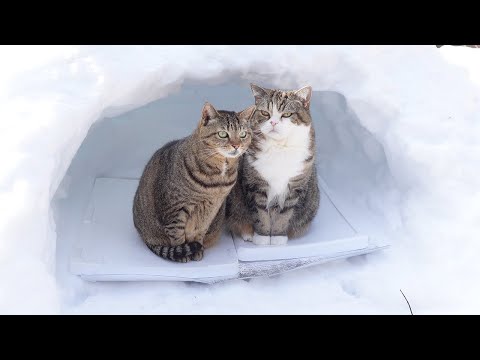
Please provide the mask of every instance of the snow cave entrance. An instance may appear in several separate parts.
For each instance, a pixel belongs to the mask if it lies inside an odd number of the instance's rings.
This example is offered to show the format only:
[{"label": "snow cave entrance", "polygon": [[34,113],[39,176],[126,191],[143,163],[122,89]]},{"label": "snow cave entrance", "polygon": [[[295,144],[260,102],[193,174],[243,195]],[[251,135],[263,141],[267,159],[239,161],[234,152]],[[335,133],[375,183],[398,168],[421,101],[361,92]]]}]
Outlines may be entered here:
[{"label": "snow cave entrance", "polygon": [[[385,217],[383,210],[395,188],[382,145],[362,126],[343,95],[333,91],[313,91],[311,111],[316,132],[317,150],[317,164],[322,194],[320,211],[306,238],[291,241],[286,246],[256,246],[225,233],[218,245],[206,251],[203,261],[179,264],[160,259],[148,250],[137,236],[133,226],[131,211],[133,195],[145,164],[154,152],[168,141],[189,135],[196,125],[204,102],[208,101],[218,108],[238,111],[251,105],[253,101],[248,81],[241,79],[231,79],[221,84],[186,82],[179,91],[141,107],[114,117],[101,119],[92,126],[75,156],[53,200],[53,206],[57,228],[57,273],[61,276],[79,275],[86,280],[163,280],[211,282],[226,279],[270,275],[331,260],[368,253],[385,247]],[[260,84],[266,87],[283,87],[265,82]]]}]

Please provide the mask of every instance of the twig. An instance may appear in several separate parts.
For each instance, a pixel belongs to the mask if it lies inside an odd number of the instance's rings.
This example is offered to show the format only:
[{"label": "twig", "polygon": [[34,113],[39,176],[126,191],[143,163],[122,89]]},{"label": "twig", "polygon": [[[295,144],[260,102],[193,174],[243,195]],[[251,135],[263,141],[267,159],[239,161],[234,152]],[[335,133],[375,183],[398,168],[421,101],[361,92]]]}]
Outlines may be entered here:
[{"label": "twig", "polygon": [[413,315],[412,309],[408,300],[401,289],[400,290],[400,291],[405,299],[409,307],[411,315]]}]

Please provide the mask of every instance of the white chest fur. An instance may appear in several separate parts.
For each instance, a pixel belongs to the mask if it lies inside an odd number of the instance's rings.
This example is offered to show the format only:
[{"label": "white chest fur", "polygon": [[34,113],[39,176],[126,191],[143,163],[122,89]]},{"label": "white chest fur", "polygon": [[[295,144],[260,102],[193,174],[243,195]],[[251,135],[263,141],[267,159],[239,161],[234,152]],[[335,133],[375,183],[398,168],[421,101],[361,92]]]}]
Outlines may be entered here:
[{"label": "white chest fur", "polygon": [[309,138],[310,126],[295,126],[285,140],[278,141],[267,137],[267,138],[261,145],[261,150],[257,154],[257,159],[251,163],[259,173],[269,184],[268,199],[269,207],[275,199],[282,208],[287,194],[290,179],[301,174],[304,169],[304,161],[309,155]]}]

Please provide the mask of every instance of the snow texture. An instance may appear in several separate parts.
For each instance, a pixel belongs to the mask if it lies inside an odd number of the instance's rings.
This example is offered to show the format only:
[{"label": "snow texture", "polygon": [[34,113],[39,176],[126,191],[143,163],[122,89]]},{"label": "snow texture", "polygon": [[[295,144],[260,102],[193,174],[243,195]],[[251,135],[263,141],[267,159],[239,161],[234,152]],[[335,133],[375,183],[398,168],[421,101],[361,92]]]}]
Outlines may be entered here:
[{"label": "snow texture", "polygon": [[[480,262],[475,258],[480,251],[480,179],[477,169],[480,162],[479,49],[444,46],[440,50],[433,46],[0,46],[0,313],[217,313],[409,314],[408,307],[399,290],[405,292],[415,314],[480,313]],[[204,100],[220,108],[239,110],[251,104],[248,82],[288,89],[311,85],[314,90],[312,105],[319,143],[318,167],[322,177],[351,210],[353,217],[367,214],[377,225],[367,231],[382,231],[393,245],[388,251],[297,270],[279,276],[224,282],[212,285],[185,283],[87,283],[69,273],[67,263],[70,234],[75,231],[75,218],[79,219],[94,176],[138,177],[142,162],[158,144],[156,134],[171,138],[183,136],[192,129],[171,116],[178,110],[183,118],[195,123]]]}]

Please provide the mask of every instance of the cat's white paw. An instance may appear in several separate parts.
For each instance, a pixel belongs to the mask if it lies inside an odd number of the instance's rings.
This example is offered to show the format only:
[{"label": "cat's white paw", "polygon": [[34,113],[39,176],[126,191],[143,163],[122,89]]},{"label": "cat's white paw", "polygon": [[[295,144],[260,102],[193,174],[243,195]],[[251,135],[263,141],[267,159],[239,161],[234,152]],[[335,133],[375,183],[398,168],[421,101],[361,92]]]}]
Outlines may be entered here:
[{"label": "cat's white paw", "polygon": [[286,245],[288,241],[288,236],[271,236],[270,241],[271,245]]},{"label": "cat's white paw", "polygon": [[255,245],[270,245],[270,236],[265,236],[255,233],[253,236],[252,241]]},{"label": "cat's white paw", "polygon": [[252,241],[253,235],[248,233],[245,233],[241,235],[242,239],[245,241]]}]

